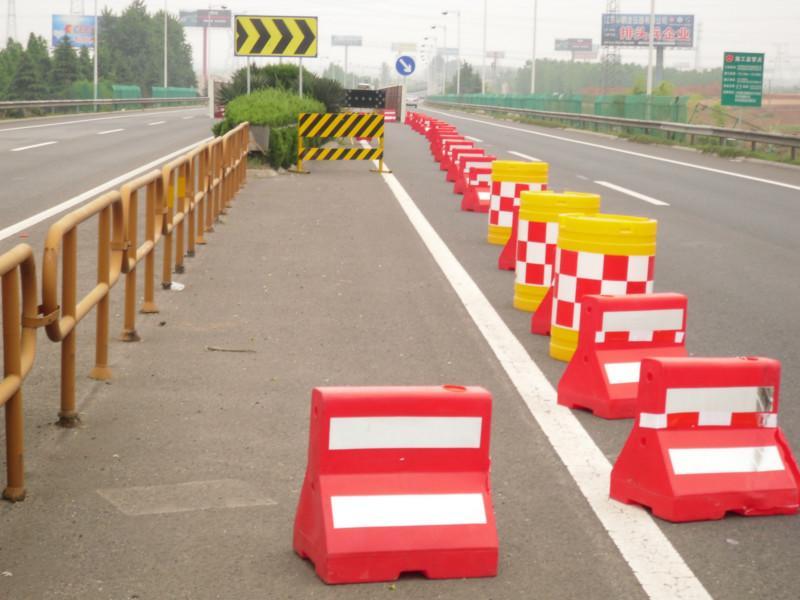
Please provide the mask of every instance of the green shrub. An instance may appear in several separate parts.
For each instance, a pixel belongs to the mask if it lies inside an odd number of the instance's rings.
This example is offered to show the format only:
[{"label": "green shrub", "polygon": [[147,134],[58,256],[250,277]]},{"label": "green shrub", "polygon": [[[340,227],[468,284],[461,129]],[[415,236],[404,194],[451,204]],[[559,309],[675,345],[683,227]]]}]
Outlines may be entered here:
[{"label": "green shrub", "polygon": [[225,119],[215,124],[212,129],[215,135],[222,135],[240,123],[248,122],[252,125],[261,125],[270,127],[270,140],[268,158],[271,165],[276,168],[281,167],[286,168],[295,163],[297,148],[297,118],[300,113],[309,112],[325,112],[325,105],[311,98],[301,97],[281,89],[269,88],[235,98],[227,104]]}]

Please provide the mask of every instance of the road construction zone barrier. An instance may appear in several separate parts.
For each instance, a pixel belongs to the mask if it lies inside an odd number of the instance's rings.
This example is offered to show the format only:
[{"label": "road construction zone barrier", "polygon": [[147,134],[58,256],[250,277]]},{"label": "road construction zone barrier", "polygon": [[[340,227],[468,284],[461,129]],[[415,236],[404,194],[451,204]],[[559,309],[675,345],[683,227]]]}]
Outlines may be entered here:
[{"label": "road construction zone barrier", "polygon": [[687,297],[681,294],[671,293],[655,293],[618,296],[585,296],[581,303],[581,318],[577,349],[558,383],[558,403],[566,407],[587,409],[604,418],[631,418],[637,415],[637,399],[641,360],[652,357],[687,357],[685,342],[687,311]]},{"label": "road construction zone barrier", "polygon": [[[620,295],[652,292],[656,241],[657,221],[648,218],[606,214],[584,215],[567,214],[560,216],[554,282],[542,304],[551,301],[552,305],[544,310],[551,312],[550,331],[550,357],[569,362],[576,348],[580,323],[582,297],[591,294]],[[533,314],[535,319],[541,310]]]},{"label": "road construction zone barrier", "polygon": [[443,145],[442,157],[440,163],[440,170],[445,171],[449,171],[454,157],[454,152],[474,148],[474,142],[467,140],[463,137],[460,139],[450,139],[445,141]]},{"label": "road construction zone barrier", "polygon": [[[298,116],[298,148],[297,171],[303,173],[303,161],[312,160],[379,160],[378,172],[383,172],[384,145],[384,118],[383,114],[365,113],[303,113]],[[378,139],[378,148],[331,148],[305,147],[303,142],[304,138],[349,138],[368,140]]]},{"label": "road construction zone barrier", "polygon": [[454,143],[467,143],[464,137],[456,132],[446,132],[438,131],[433,138],[433,156],[435,161],[441,164],[447,150],[447,146]]},{"label": "road construction zone barrier", "polygon": [[484,213],[488,213],[490,205],[491,193],[491,165],[496,159],[495,155],[485,157],[475,157],[465,163],[464,178],[464,191],[460,210]]},{"label": "road construction zone barrier", "polygon": [[629,437],[612,470],[610,492],[611,498],[626,503],[634,503],[649,507],[656,516],[675,522],[720,519],[728,512],[749,516],[797,513],[800,502],[800,471],[782,431],[777,425],[780,379],[780,362],[767,358],[741,357],[737,358],[646,358],[642,360],[637,407],[637,417]]},{"label": "road construction zone barrier", "polygon": [[[489,208],[489,228],[486,239],[489,243],[507,247],[514,225],[514,209],[519,210],[519,194],[529,190],[538,191],[547,189],[547,178],[548,164],[541,162],[527,162],[512,160],[496,160],[492,165],[492,189],[491,204]],[[504,248],[500,255],[499,268],[514,270],[514,250],[513,245],[509,251]]]},{"label": "road construction zone barrier", "polygon": [[[48,339],[61,345],[61,361],[59,425],[73,428],[78,422],[75,387],[76,376],[77,326],[94,309],[96,318],[94,366],[88,376],[97,380],[109,380],[112,375],[108,359],[111,288],[125,275],[123,331],[120,338],[129,342],[140,339],[135,327],[137,264],[143,260],[145,264],[143,313],[157,312],[154,290],[155,272],[155,249],[161,239],[166,240],[163,248],[162,287],[172,288],[171,273],[185,270],[183,257],[193,255],[197,244],[205,244],[203,233],[208,231],[246,179],[249,126],[245,123],[209,143],[200,145],[186,155],[123,185],[120,191],[107,192],[61,218],[49,227],[45,240],[41,279],[41,304],[37,303],[36,267],[30,247],[23,244],[0,256],[3,307],[2,320],[5,376],[0,385],[0,405],[5,405],[8,477],[4,498],[15,501],[25,497],[22,425],[22,383],[32,366],[35,352],[36,328],[45,327]],[[98,230],[94,286],[78,298],[79,230],[91,220]],[[140,216],[143,220],[144,241],[138,242]],[[139,199],[146,194],[143,216],[139,214]]]},{"label": "road construction zone barrier", "polygon": [[[476,147],[472,152],[467,152],[458,155],[454,165],[454,177],[448,180],[453,181],[453,193],[463,195],[466,185],[465,181],[468,165],[472,166],[473,162],[469,159],[486,158],[487,156],[484,150]],[[447,174],[449,179],[450,173]]]},{"label": "road construction zone barrier", "polygon": [[23,384],[33,365],[36,349],[37,328],[43,326],[54,316],[42,317],[38,303],[35,261],[31,247],[26,244],[20,244],[0,256],[0,299],[2,303],[3,365],[3,376],[0,380],[0,406],[4,406],[6,450],[6,485],[1,496],[5,499],[14,502],[23,500],[26,495],[24,461],[24,423]]},{"label": "road construction zone barrier", "polygon": [[465,148],[454,148],[451,152],[451,157],[448,166],[446,176],[446,181],[455,183],[460,174],[462,162],[468,157],[484,155],[484,150],[473,145]]},{"label": "road construction zone barrier", "polygon": [[382,387],[320,388],[313,390],[310,423],[308,464],[295,519],[293,547],[296,553],[313,561],[317,574],[327,583],[373,582],[395,580],[404,572],[420,572],[430,579],[493,576],[497,574],[498,542],[490,492],[489,469],[491,395],[479,387],[444,386],[440,387]]},{"label": "road construction zone barrier", "polygon": [[561,193],[546,190],[521,192],[517,219],[515,280],[514,289],[513,306],[520,310],[532,312],[537,310],[551,285],[554,273],[558,234],[558,221],[561,215],[569,213],[582,214],[596,214],[600,209],[600,195],[566,191]]}]

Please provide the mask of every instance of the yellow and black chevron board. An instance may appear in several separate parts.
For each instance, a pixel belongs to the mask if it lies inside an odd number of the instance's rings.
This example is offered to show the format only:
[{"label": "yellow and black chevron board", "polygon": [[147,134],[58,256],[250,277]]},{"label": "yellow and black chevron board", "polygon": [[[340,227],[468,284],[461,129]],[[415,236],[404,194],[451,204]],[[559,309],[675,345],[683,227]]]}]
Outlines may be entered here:
[{"label": "yellow and black chevron board", "polygon": [[299,158],[302,160],[379,160],[383,158],[383,148],[306,148],[301,150]]},{"label": "yellow and black chevron board", "polygon": [[382,138],[384,134],[384,116],[380,114],[350,113],[303,113],[298,116],[298,132],[301,137],[312,137],[331,138],[346,137],[369,138]]},{"label": "yellow and black chevron board", "polygon": [[235,56],[241,56],[317,57],[317,17],[235,15]]}]

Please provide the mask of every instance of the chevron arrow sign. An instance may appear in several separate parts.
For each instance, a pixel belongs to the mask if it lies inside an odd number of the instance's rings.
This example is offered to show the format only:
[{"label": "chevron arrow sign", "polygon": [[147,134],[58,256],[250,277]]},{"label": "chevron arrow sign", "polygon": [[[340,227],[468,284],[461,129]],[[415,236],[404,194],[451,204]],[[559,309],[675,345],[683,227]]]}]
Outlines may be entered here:
[{"label": "chevron arrow sign", "polygon": [[235,56],[242,56],[317,57],[317,17],[262,16],[237,15],[235,19]]}]

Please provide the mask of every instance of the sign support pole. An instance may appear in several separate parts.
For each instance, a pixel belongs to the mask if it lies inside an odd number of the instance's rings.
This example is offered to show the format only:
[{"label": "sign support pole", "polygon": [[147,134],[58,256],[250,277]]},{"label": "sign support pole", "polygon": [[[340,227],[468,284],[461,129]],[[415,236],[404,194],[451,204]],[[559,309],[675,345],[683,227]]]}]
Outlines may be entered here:
[{"label": "sign support pole", "polygon": [[301,56],[299,59],[299,96],[303,98],[303,59]]}]

